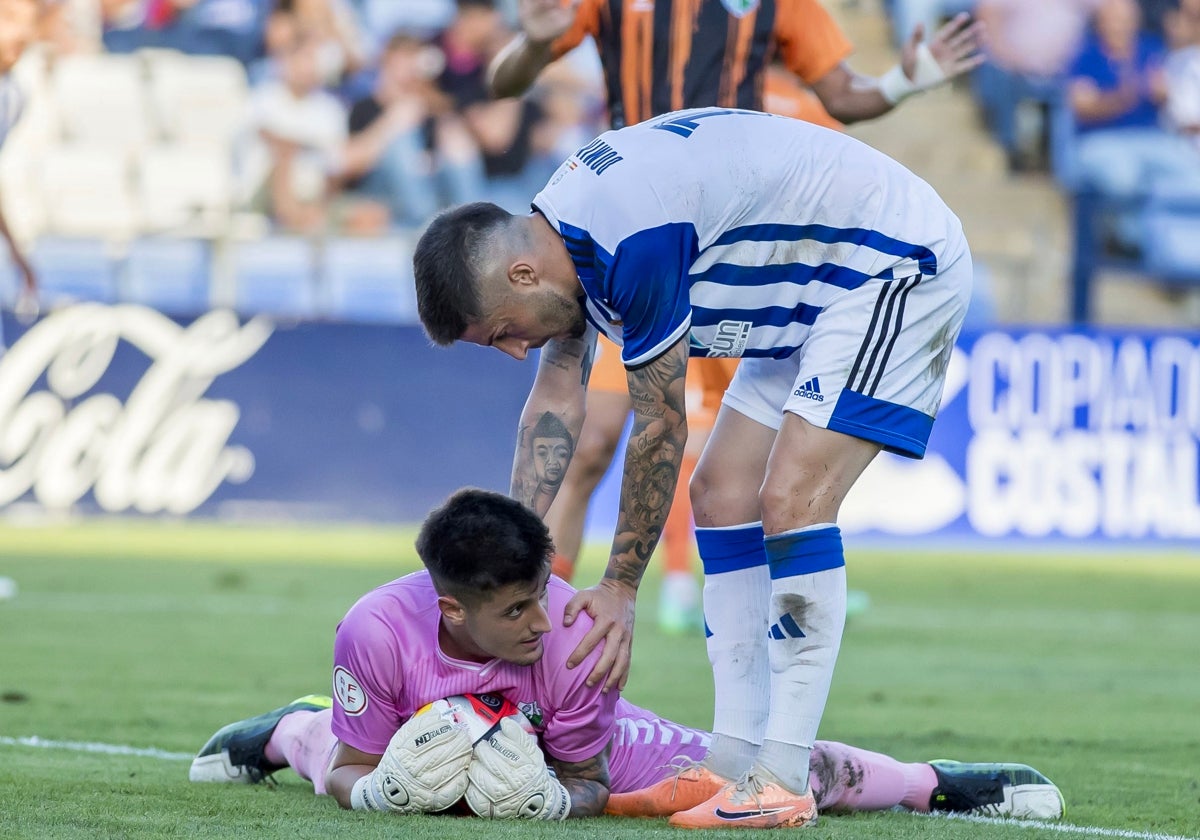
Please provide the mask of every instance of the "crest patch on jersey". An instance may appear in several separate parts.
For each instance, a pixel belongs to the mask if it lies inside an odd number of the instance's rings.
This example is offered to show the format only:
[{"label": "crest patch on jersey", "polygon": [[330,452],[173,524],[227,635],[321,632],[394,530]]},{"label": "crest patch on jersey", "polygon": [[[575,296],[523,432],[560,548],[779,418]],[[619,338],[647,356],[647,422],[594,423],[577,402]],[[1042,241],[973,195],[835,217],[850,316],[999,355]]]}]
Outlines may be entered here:
[{"label": "crest patch on jersey", "polygon": [[354,716],[360,715],[366,710],[368,699],[358,680],[352,673],[342,666],[337,666],[334,671],[333,678],[333,685],[336,698],[347,715]]},{"label": "crest patch on jersey", "polygon": [[741,18],[756,10],[762,0],[721,0],[722,3],[729,12],[736,17]]}]

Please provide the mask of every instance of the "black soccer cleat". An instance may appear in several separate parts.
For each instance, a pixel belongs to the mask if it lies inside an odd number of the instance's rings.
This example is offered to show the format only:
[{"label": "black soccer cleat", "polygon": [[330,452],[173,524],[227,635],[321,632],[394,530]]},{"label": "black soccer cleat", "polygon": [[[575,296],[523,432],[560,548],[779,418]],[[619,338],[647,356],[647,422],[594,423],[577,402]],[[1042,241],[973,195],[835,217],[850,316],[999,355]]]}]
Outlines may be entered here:
[{"label": "black soccer cleat", "polygon": [[1046,777],[1028,765],[1004,763],[968,763],[946,760],[929,761],[936,774],[938,783],[930,798],[930,810],[935,811],[957,812],[986,816],[1025,819],[1059,819],[1065,814],[1065,802],[1060,790]]},{"label": "black soccer cleat", "polygon": [[285,766],[272,764],[265,759],[265,748],[279,722],[285,715],[298,711],[319,711],[331,708],[333,702],[329,697],[308,695],[272,711],[227,725],[216,732],[193,759],[189,772],[189,780],[193,782],[216,782],[254,784]]}]

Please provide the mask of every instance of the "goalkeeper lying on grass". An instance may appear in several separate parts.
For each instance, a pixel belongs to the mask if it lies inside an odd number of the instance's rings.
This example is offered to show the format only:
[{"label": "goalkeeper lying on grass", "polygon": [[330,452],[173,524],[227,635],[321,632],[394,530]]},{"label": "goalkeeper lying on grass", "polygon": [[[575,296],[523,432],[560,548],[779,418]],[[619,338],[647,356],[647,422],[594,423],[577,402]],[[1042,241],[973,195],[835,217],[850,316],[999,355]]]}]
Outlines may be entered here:
[{"label": "goalkeeper lying on grass", "polygon": [[[426,569],[381,586],[357,601],[338,627],[334,647],[333,698],[307,697],[262,715],[224,727],[209,740],[191,765],[191,780],[254,782],[287,765],[345,808],[415,813],[444,811],[462,798],[480,815],[553,820],[609,814],[661,817],[706,800],[723,781],[697,762],[705,755],[710,734],[670,722],[584,682],[600,653],[599,648],[574,670],[564,664],[592,623],[583,612],[571,628],[561,626],[563,608],[575,590],[549,573],[553,548],[546,527],[534,513],[506,496],[479,490],[461,490],[428,516],[415,543]],[[1022,817],[1058,818],[1064,806],[1058,789],[1034,769],[1014,764],[902,763],[887,756],[832,742],[817,742],[811,757],[811,780],[818,808],[833,811],[888,809],[898,805],[917,811],[950,810]],[[446,696],[487,692],[513,700],[533,723],[537,740],[507,717],[495,734],[473,745],[466,731],[432,714],[413,715],[425,705]]]}]

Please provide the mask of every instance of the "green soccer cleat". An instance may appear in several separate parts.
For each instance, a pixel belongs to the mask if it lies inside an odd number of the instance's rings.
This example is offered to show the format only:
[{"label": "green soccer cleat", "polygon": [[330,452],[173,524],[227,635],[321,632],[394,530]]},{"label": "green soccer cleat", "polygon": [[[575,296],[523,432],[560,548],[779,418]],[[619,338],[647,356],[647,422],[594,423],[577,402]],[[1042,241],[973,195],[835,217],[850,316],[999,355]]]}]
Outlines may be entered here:
[{"label": "green soccer cleat", "polygon": [[958,812],[986,816],[1025,819],[1059,819],[1065,814],[1065,802],[1060,790],[1046,777],[1028,765],[1004,763],[966,763],[948,760],[929,761],[937,776],[938,784],[930,798],[931,811]]},{"label": "green soccer cleat", "polygon": [[265,748],[276,727],[285,715],[299,711],[321,711],[332,707],[332,699],[325,696],[307,695],[273,711],[227,725],[216,732],[193,759],[189,772],[189,780],[193,782],[217,782],[254,784],[285,766],[269,763],[265,756]]}]

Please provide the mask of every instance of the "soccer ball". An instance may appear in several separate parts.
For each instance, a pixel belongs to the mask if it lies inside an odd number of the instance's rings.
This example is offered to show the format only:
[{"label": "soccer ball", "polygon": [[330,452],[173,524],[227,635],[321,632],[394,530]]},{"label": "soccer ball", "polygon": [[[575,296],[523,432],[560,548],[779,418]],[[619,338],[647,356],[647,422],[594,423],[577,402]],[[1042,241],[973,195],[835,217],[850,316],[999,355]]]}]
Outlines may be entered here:
[{"label": "soccer ball", "polygon": [[501,720],[506,717],[513,717],[527,733],[536,737],[536,731],[527,716],[511,700],[495,694],[468,694],[452,696],[434,701],[420,708],[415,714],[433,713],[454,724],[465,728],[474,746],[498,729]]}]

